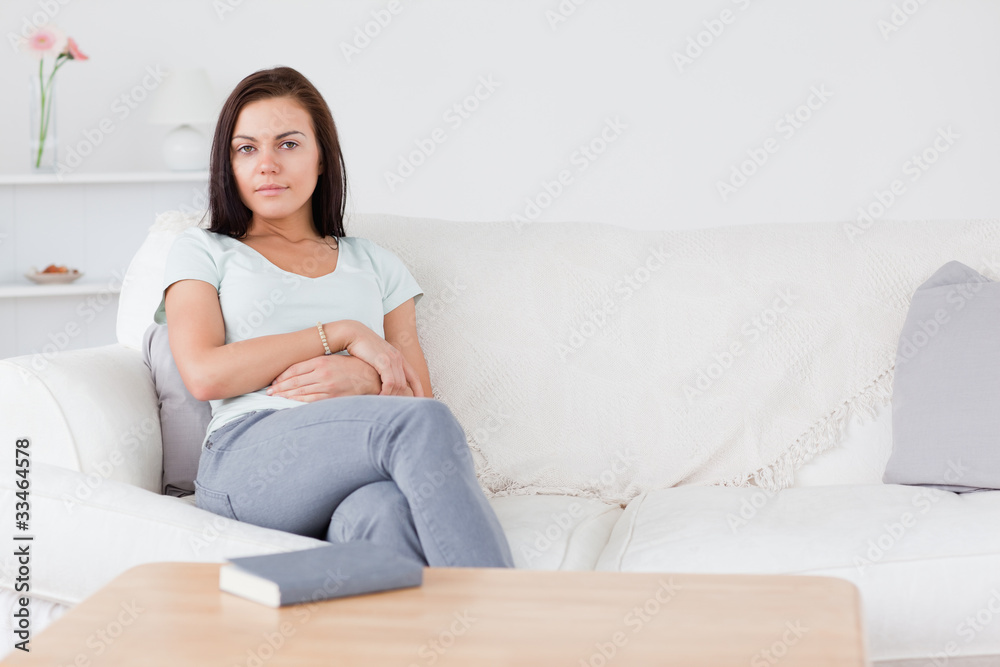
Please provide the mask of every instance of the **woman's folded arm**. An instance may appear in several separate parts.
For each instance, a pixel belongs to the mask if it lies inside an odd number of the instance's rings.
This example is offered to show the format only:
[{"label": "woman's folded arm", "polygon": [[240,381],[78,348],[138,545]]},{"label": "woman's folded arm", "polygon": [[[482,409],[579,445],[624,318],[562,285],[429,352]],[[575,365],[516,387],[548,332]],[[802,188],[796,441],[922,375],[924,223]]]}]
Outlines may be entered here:
[{"label": "woman's folded arm", "polygon": [[[199,401],[216,400],[242,395],[265,387],[290,366],[325,353],[317,327],[284,334],[267,335],[225,344],[225,325],[216,287],[202,280],[188,279],[175,282],[166,289],[165,306],[170,347],[181,377],[190,393]],[[323,324],[331,352],[346,350],[358,323],[351,319]]]}]

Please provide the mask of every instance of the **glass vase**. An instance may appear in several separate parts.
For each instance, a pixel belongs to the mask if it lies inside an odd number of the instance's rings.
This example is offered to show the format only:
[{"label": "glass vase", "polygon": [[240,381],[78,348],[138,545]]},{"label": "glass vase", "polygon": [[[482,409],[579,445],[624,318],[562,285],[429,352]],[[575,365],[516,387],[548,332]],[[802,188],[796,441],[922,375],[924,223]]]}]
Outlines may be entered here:
[{"label": "glass vase", "polygon": [[35,172],[55,172],[57,161],[57,145],[55,103],[55,81],[42,80],[37,72],[29,78],[30,104],[29,129],[30,166]]}]

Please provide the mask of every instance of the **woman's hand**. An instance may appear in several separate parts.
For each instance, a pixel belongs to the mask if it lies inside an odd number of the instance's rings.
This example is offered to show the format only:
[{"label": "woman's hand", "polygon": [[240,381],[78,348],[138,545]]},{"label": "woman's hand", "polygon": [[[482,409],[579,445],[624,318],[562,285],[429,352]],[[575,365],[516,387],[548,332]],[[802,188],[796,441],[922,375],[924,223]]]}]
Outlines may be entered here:
[{"label": "woman's hand", "polygon": [[328,398],[357,395],[378,395],[381,390],[381,380],[375,368],[358,357],[340,354],[320,356],[292,365],[275,378],[268,389],[268,395],[278,396],[304,402],[312,402]]},{"label": "woman's hand", "polygon": [[378,395],[390,395],[424,397],[424,394],[419,376],[400,350],[395,347],[365,325],[357,323],[350,336],[346,346],[347,353],[363,360],[375,368],[381,380],[381,389]]}]

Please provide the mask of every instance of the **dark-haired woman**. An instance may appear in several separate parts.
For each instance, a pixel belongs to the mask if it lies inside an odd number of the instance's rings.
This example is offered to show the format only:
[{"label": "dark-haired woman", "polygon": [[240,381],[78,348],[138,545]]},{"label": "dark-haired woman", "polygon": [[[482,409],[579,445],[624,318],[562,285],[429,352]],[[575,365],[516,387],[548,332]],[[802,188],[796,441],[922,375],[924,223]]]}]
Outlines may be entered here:
[{"label": "dark-haired woman", "polygon": [[223,106],[212,144],[210,196],[211,228],[188,228],[177,237],[168,255],[162,300],[153,319],[168,324],[170,347],[183,381],[194,397],[211,402],[213,415],[203,444],[196,484],[196,506],[236,520],[333,541],[369,540],[434,566],[513,566],[510,549],[499,523],[478,484],[464,433],[447,406],[432,397],[428,368],[416,335],[415,305],[423,292],[397,256],[367,239],[345,236],[343,225],[347,173],[330,110],[315,87],[297,71],[282,67],[253,73],[238,84]]}]

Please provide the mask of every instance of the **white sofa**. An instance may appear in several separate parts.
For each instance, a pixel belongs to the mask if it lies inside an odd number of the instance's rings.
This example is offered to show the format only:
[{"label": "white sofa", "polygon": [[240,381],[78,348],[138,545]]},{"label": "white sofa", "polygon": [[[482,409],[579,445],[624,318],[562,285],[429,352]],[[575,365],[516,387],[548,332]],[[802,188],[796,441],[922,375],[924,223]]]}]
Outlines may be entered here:
[{"label": "white sofa", "polygon": [[[891,406],[885,401],[847,414],[827,435],[837,441],[795,468],[793,484],[782,489],[703,483],[640,484],[633,472],[654,462],[632,459],[601,469],[604,479],[570,488],[559,471],[587,456],[567,449],[561,457],[535,459],[539,483],[521,485],[489,458],[506,433],[540,437],[542,425],[560,414],[496,409],[494,419],[463,425],[470,437],[481,480],[507,534],[518,568],[823,575],[844,578],[859,586],[869,657],[877,665],[1000,665],[1000,492],[958,493],[881,482],[891,450]],[[33,628],[35,633],[130,566],[153,561],[223,561],[229,557],[303,548],[323,544],[317,540],[232,521],[194,507],[194,497],[160,496],[162,458],[157,397],[138,345],[158,301],[163,262],[173,236],[196,219],[175,214],[162,215],[131,263],[121,294],[117,344],[44,356],[30,355],[0,361],[0,441],[10,444],[17,438],[31,438],[31,532],[37,536],[31,566]],[[525,327],[543,327],[551,313],[527,291],[532,276],[545,276],[548,284],[536,288],[555,292],[587,289],[579,283],[560,284],[547,273],[553,267],[505,259],[505,253],[565,234],[567,254],[588,252],[569,242],[597,238],[603,257],[627,256],[640,232],[605,225],[558,223],[528,240],[522,223],[498,223],[476,227],[497,255],[480,255],[474,262],[489,282],[516,286],[518,296],[494,307],[514,310]],[[353,216],[346,225],[348,234],[368,237],[398,253],[426,291],[417,311],[421,336],[436,330],[447,306],[443,284],[454,292],[469,284],[449,271],[449,263],[460,259],[447,235],[460,239],[458,223],[378,216]],[[498,350],[479,349],[471,321],[467,331],[456,333],[467,345],[440,345],[435,337],[423,344],[437,392],[462,420],[462,365]],[[760,226],[714,230],[719,239],[731,234],[745,244],[783,234],[818,253],[808,263],[824,265],[823,246],[810,240],[827,234],[832,226]],[[517,379],[496,374],[476,378],[476,401],[518,389]],[[0,595],[5,610],[13,605],[17,566],[9,549],[0,560]],[[10,522],[16,501],[12,470],[0,477],[0,507]],[[607,392],[640,390],[602,368],[579,382],[608,383]],[[440,250],[431,259],[416,256],[415,239],[432,234]],[[671,244],[705,240],[704,232],[662,234]],[[557,376],[568,371],[556,361],[548,371]],[[928,272],[923,268],[914,275],[913,289]],[[587,339],[599,349],[601,330]],[[903,223],[885,233],[906,234]],[[630,344],[611,340],[612,350]],[[11,631],[3,634],[9,652]]]}]

